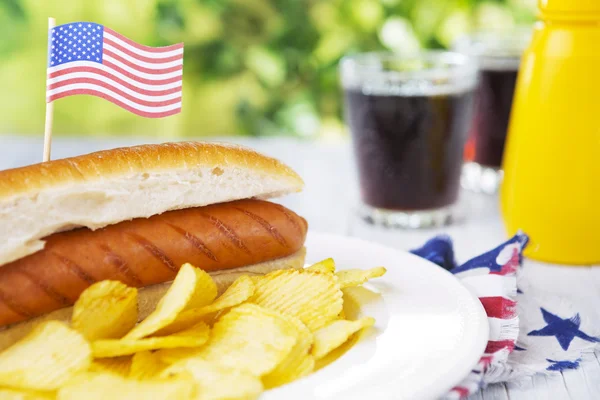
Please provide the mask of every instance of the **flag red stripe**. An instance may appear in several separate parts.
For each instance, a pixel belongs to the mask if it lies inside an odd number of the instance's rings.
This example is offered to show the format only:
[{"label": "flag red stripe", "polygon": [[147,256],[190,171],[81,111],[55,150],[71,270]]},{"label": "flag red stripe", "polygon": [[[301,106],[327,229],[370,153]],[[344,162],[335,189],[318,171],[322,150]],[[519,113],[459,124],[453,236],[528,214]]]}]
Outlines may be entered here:
[{"label": "flag red stripe", "polygon": [[[105,65],[126,76],[140,83],[152,85],[163,85],[182,81],[182,76],[178,76],[166,79],[158,80],[154,80],[142,78],[130,73],[115,65],[109,62],[104,62]],[[53,78],[67,74],[77,72],[89,72],[98,74],[114,80],[117,82],[122,83],[123,81],[111,73],[95,67],[83,67],[79,67],[67,68],[62,70],[53,72],[48,75],[48,78]]]},{"label": "flag red stripe", "polygon": [[[153,96],[157,96],[166,95],[174,93],[181,92],[182,90],[181,86],[169,89],[156,91],[147,90],[141,89],[135,86],[128,83],[115,78],[110,79],[138,93],[145,95]],[[74,78],[63,81],[54,83],[48,86],[48,90],[50,90],[72,84],[84,83],[95,84],[102,85],[100,84],[109,85],[108,83],[103,81],[91,78]],[[120,89],[111,87],[112,90],[118,91]]]},{"label": "flag red stripe", "polygon": [[155,118],[160,118],[176,114],[181,111],[181,107],[173,110],[162,112],[145,112],[129,106],[120,101],[113,98],[103,93],[97,91],[85,89],[86,90],[76,90],[65,92],[51,96],[51,97],[46,100],[49,102],[68,96],[85,94],[100,97],[113,103],[133,113],[144,117]]},{"label": "flag red stripe", "polygon": [[116,48],[124,53],[141,61],[152,63],[161,63],[175,61],[183,58],[183,54],[167,57],[157,59],[143,56],[136,53],[124,47],[108,38],[104,38],[104,43],[108,44]]},{"label": "flag red stripe", "polygon": [[[181,101],[181,96],[173,99],[165,100],[154,101],[142,100],[124,92],[105,82],[100,81],[92,82],[102,87],[104,87],[125,98],[140,105],[153,107],[158,106],[165,106],[173,104]],[[72,89],[67,92],[82,92],[79,94],[85,94],[89,90],[94,90],[92,89]],[[70,80],[67,80],[59,83],[67,82],[67,86],[68,84],[77,83]],[[59,94],[55,94],[54,96]]]},{"label": "flag red stripe", "polygon": [[183,43],[176,44],[168,46],[162,47],[153,47],[142,45],[120,34],[109,28],[105,27],[105,31],[134,47],[145,51],[157,53],[175,50],[183,48]]},{"label": "flag red stripe", "polygon": [[503,340],[501,341],[489,341],[485,350],[485,353],[494,353],[505,348],[506,348],[510,351],[514,350],[515,342],[512,340]]},{"label": "flag red stripe", "polygon": [[[104,55],[108,55],[112,57],[121,62],[129,67],[133,68],[138,71],[150,74],[164,74],[179,71],[183,69],[183,65],[179,65],[167,68],[157,69],[142,67],[136,64],[129,61],[117,54],[107,49],[104,49],[103,52]],[[103,60],[103,64],[107,65],[108,61]]]},{"label": "flag red stripe", "polygon": [[[182,80],[182,76],[179,76],[162,80],[153,80],[145,78],[142,78],[116,65],[109,61],[103,60],[103,65],[111,68],[137,81],[142,83],[153,84],[162,84],[169,83]],[[179,70],[181,70],[183,66],[178,66]]]},{"label": "flag red stripe", "polygon": [[502,297],[481,297],[480,300],[488,316],[489,317],[503,319],[510,319],[516,317],[517,313],[516,309],[517,303],[509,299]]}]

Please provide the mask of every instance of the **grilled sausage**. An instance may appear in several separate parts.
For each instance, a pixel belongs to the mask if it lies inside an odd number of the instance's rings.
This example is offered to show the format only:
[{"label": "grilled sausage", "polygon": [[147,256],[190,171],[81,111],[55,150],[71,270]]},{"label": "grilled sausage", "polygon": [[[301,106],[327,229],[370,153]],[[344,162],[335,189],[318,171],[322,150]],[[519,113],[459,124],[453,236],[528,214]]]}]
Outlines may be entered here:
[{"label": "grilled sausage", "polygon": [[182,264],[188,262],[207,271],[223,270],[260,263],[292,255],[303,247],[308,226],[304,219],[281,205],[261,200],[241,200],[168,212],[160,215],[123,222],[94,231],[84,228],[54,234],[46,238],[45,248],[34,254],[0,267],[0,326],[28,319],[73,304],[84,289],[95,282],[108,279],[118,280],[135,287],[143,287],[172,280]]}]

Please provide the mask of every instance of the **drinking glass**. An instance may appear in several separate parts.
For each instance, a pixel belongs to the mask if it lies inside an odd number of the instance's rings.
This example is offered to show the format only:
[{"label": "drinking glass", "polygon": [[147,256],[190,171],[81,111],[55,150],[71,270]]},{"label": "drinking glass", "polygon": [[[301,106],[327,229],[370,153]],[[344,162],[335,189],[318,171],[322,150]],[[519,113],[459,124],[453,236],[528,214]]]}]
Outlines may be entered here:
[{"label": "drinking glass", "polygon": [[475,58],[480,69],[478,86],[475,97],[475,110],[468,140],[465,149],[465,164],[462,179],[462,186],[472,191],[493,194],[498,191],[503,176],[501,168],[506,138],[521,57],[530,40],[532,29],[520,28],[511,31],[501,32],[478,32],[461,38],[453,46],[453,50]]},{"label": "drinking glass", "polygon": [[350,128],[361,191],[360,215],[371,223],[390,227],[417,228],[445,225],[452,222],[459,193],[461,169],[463,164],[463,151],[470,123],[474,91],[477,81],[477,66],[470,57],[453,52],[435,51],[424,51],[409,56],[387,53],[366,53],[348,56],[341,60],[340,71],[344,91],[345,119]]}]

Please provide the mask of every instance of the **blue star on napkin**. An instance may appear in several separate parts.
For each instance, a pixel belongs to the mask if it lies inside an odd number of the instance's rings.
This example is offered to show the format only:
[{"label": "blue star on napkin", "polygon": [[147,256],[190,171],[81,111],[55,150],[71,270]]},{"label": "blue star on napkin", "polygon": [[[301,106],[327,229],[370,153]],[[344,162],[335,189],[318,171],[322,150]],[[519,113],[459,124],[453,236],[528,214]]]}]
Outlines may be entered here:
[{"label": "blue star on napkin", "polygon": [[580,363],[581,359],[578,359],[574,361],[559,361],[548,359],[546,359],[547,361],[553,363],[545,369],[552,371],[560,371],[558,372],[568,369],[574,369],[578,368]]},{"label": "blue star on napkin", "polygon": [[573,318],[563,319],[549,312],[543,308],[540,308],[543,316],[543,318],[547,325],[541,329],[532,331],[528,333],[528,336],[555,336],[563,350],[568,350],[570,344],[575,337],[582,339],[589,342],[596,343],[600,342],[600,339],[595,337],[590,336],[580,330],[581,319],[578,312]]}]

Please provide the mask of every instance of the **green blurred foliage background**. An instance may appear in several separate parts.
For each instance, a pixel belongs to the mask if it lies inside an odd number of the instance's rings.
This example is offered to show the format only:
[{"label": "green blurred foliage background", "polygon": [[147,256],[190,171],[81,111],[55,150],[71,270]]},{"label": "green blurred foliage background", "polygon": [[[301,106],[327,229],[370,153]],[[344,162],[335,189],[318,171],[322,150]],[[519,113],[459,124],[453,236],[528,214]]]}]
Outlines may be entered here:
[{"label": "green blurred foliage background", "polygon": [[54,135],[148,135],[163,138],[211,135],[294,135],[306,137],[336,138],[344,135],[337,65],[341,56],[352,52],[377,50],[410,51],[419,48],[446,48],[460,35],[474,29],[506,29],[534,21],[536,0],[0,0],[0,133],[42,134],[44,124],[47,17],[55,17],[58,24],[76,21],[92,21],[106,25],[140,43],[151,45],[165,45],[183,41],[185,45],[183,110],[180,115],[157,120],[137,117],[104,100],[88,96],[75,96],[55,102]]}]

